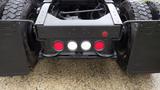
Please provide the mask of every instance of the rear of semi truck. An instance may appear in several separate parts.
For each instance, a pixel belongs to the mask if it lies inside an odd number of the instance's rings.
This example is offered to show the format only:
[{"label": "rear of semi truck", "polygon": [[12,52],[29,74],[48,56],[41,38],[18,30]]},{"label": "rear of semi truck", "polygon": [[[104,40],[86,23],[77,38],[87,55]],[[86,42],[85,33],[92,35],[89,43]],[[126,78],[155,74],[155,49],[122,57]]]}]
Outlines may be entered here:
[{"label": "rear of semi truck", "polygon": [[128,72],[135,73],[151,73],[160,72],[160,56],[158,52],[160,51],[160,2],[147,1],[145,2],[140,2],[132,0],[90,0],[2,0],[0,3],[0,38],[1,36],[0,43],[0,75],[3,76],[21,75],[28,74],[36,65],[40,60],[39,58],[45,58],[72,59],[90,59],[88,60],[96,59],[98,60],[110,58],[115,58],[120,67],[124,70]]}]

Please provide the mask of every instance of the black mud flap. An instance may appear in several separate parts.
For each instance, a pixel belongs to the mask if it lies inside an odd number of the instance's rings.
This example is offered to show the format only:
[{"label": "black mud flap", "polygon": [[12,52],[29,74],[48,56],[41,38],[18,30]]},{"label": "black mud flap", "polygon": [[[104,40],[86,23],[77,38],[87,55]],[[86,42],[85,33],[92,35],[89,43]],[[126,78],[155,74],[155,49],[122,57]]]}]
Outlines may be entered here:
[{"label": "black mud flap", "polygon": [[30,57],[28,53],[26,53],[30,50],[27,51],[28,46],[26,42],[27,42],[26,33],[27,30],[33,25],[31,21],[0,21],[0,76],[6,76],[21,75],[28,74],[30,70]]},{"label": "black mud flap", "polygon": [[155,73],[160,72],[160,21],[130,21],[126,23],[138,23],[140,25],[136,33],[136,35],[132,48],[131,53],[130,55],[128,64],[127,69],[128,72],[137,73],[141,72],[148,73]]}]

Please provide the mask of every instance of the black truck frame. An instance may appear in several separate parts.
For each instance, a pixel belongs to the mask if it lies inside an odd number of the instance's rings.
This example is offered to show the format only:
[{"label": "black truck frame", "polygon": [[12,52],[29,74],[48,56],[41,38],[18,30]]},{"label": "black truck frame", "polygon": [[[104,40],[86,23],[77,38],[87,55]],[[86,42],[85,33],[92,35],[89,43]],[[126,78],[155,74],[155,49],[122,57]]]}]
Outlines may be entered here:
[{"label": "black truck frame", "polygon": [[[142,3],[132,0],[78,0],[34,0],[36,1],[28,0],[22,0],[21,2],[18,0],[6,0],[5,7],[0,7],[2,12],[0,12],[1,17],[0,24],[0,58],[0,76],[6,76],[21,75],[28,74],[34,67],[36,65],[40,58],[49,58],[68,59],[72,58],[77,59],[92,59],[94,58],[99,59],[112,58],[116,58],[117,62],[122,69],[128,72],[137,73],[155,73],[160,72],[160,57],[159,53],[160,49],[160,6],[151,1],[143,2]],[[14,12],[14,8],[8,11],[8,7],[10,7],[14,4],[17,5],[17,2],[21,4],[28,1],[29,5],[33,1],[35,6],[32,10],[28,9],[28,12],[33,14],[28,15],[30,17],[24,17],[16,18],[15,19],[16,15],[19,17],[22,13],[13,13],[15,16],[7,13]],[[133,9],[134,12],[130,12],[129,9]],[[125,8],[130,7],[128,10]],[[134,19],[132,16],[133,13]],[[23,5],[19,7],[23,7]],[[142,9],[145,8],[146,10]]]}]

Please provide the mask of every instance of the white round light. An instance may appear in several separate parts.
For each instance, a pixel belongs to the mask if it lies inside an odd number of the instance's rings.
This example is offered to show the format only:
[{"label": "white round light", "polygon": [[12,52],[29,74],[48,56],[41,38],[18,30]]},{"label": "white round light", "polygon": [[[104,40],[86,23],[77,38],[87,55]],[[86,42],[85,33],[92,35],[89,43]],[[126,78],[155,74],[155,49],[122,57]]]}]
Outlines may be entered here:
[{"label": "white round light", "polygon": [[73,51],[77,50],[78,46],[76,42],[74,41],[70,41],[67,46],[70,51]]},{"label": "white round light", "polygon": [[82,50],[87,51],[91,49],[91,43],[88,41],[83,41],[81,44],[81,46]]}]

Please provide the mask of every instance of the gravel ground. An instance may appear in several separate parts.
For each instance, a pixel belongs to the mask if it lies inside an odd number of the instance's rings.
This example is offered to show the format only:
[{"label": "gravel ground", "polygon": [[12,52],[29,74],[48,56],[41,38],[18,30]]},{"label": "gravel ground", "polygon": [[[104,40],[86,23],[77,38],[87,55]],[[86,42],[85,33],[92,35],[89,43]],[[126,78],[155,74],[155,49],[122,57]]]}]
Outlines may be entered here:
[{"label": "gravel ground", "polygon": [[160,74],[155,74],[135,75],[131,75],[127,74],[120,70],[119,66],[114,61],[108,60],[103,60],[97,61],[99,60],[85,61],[79,61],[81,60],[76,61],[72,60],[66,61],[65,60],[59,61],[44,60],[39,63],[36,67],[33,72],[32,72],[28,75],[24,76],[4,77],[0,77],[0,90],[159,90],[160,88]]}]

